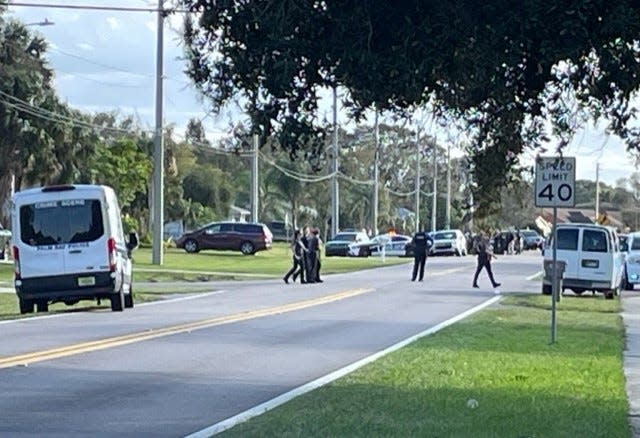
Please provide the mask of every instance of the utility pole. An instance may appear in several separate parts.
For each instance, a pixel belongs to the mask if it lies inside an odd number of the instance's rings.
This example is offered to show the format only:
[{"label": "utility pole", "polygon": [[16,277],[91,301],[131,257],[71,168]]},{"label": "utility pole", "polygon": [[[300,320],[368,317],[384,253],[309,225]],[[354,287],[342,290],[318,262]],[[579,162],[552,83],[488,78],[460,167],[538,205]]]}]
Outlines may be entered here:
[{"label": "utility pole", "polygon": [[373,230],[374,235],[378,235],[378,189],[379,171],[378,167],[380,139],[379,136],[378,111],[376,107],[375,114],[375,121],[374,130],[375,142],[374,165],[373,188],[372,216],[372,224]]},{"label": "utility pole", "polygon": [[421,182],[421,171],[420,166],[421,166],[420,143],[420,131],[421,130],[417,129],[416,134],[416,155],[415,159],[416,163],[415,193],[415,232],[420,231],[420,200],[421,192],[420,194]]},{"label": "utility pole", "polygon": [[596,190],[595,211],[595,221],[597,222],[599,219],[599,197],[600,193],[599,180],[599,160],[596,164]]},{"label": "utility pole", "polygon": [[156,265],[163,265],[164,223],[164,152],[163,129],[163,31],[164,19],[163,0],[158,0],[157,33],[156,74],[155,120],[154,161],[153,184],[152,189],[153,211],[153,228],[152,263]]},{"label": "utility pole", "polygon": [[251,218],[253,222],[259,222],[258,215],[258,193],[259,189],[258,184],[259,184],[258,173],[259,172],[258,163],[259,139],[258,134],[253,134],[253,152],[252,156],[251,179]]},{"label": "utility pole", "polygon": [[333,90],[333,148],[332,161],[332,171],[333,175],[332,180],[332,189],[331,194],[332,198],[331,229],[331,236],[335,236],[339,231],[339,196],[338,173],[339,166],[338,157],[339,153],[338,146],[338,134],[337,111],[337,89],[334,85]]},{"label": "utility pole", "polygon": [[436,230],[436,222],[437,218],[436,214],[437,210],[437,162],[436,158],[437,152],[437,141],[438,140],[434,139],[433,148],[433,183],[432,204],[431,229],[434,233]]},{"label": "utility pole", "polygon": [[446,229],[451,229],[451,145],[448,141],[447,152],[447,158],[446,181],[447,186],[446,201],[445,224]]}]

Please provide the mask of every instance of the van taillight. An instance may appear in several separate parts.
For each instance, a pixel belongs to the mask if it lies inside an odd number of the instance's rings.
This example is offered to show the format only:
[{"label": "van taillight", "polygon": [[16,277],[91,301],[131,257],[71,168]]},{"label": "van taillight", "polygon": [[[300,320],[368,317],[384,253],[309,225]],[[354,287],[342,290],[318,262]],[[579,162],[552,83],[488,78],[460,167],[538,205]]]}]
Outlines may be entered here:
[{"label": "van taillight", "polygon": [[20,260],[19,251],[18,247],[14,246],[13,245],[12,249],[14,264],[14,272],[15,278],[16,280],[21,278],[20,267]]},{"label": "van taillight", "polygon": [[109,264],[109,268],[110,272],[115,272],[116,270],[116,243],[114,238],[109,238],[107,242],[108,252]]}]

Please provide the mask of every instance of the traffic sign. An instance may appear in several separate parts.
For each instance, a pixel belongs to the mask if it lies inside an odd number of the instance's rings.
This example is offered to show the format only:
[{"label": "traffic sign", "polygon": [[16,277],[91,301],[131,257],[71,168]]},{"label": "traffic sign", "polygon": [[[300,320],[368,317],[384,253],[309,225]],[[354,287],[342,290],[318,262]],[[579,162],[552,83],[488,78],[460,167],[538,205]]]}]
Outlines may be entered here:
[{"label": "traffic sign", "polygon": [[575,157],[536,157],[535,173],[536,175],[535,188],[535,207],[575,207]]}]

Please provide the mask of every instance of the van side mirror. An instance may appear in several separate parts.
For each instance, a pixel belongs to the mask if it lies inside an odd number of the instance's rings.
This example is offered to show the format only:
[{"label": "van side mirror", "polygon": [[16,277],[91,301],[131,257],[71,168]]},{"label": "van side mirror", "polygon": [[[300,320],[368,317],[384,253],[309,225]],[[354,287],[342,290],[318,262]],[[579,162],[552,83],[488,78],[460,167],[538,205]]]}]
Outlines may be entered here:
[{"label": "van side mirror", "polygon": [[128,251],[130,252],[137,248],[139,243],[138,237],[136,232],[130,232],[129,234],[129,238],[126,246]]}]

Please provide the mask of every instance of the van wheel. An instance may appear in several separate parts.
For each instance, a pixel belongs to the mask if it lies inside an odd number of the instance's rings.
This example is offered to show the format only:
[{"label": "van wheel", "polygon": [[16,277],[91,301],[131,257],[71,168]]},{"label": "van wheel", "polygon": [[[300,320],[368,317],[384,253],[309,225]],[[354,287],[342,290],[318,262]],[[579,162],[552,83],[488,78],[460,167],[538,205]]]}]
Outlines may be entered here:
[{"label": "van wheel", "polygon": [[613,299],[615,295],[615,290],[609,290],[605,292],[605,298],[608,299]]},{"label": "van wheel", "polygon": [[32,313],[34,312],[34,302],[31,300],[27,299],[19,298],[19,309],[21,314]]},{"label": "van wheel", "polygon": [[240,251],[245,255],[250,255],[254,253],[255,249],[254,244],[248,241],[246,241],[242,243],[240,247]]},{"label": "van wheel", "polygon": [[48,312],[48,301],[46,300],[40,300],[36,302],[37,308],[37,312]]},{"label": "van wheel", "polygon": [[134,306],[133,290],[132,285],[130,285],[129,292],[129,293],[124,295],[124,304],[125,308],[133,308]]},{"label": "van wheel", "polygon": [[552,293],[552,286],[550,285],[543,284],[542,287],[542,294],[545,295],[551,295]]},{"label": "van wheel", "polygon": [[199,252],[199,248],[198,244],[195,240],[191,239],[190,239],[185,242],[184,247],[185,251],[188,253],[195,253]]},{"label": "van wheel", "polygon": [[111,310],[114,311],[123,311],[124,305],[124,295],[121,289],[119,292],[115,294],[110,297],[111,306]]}]

